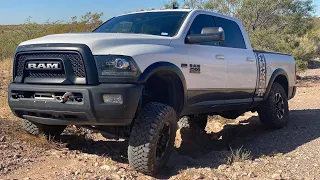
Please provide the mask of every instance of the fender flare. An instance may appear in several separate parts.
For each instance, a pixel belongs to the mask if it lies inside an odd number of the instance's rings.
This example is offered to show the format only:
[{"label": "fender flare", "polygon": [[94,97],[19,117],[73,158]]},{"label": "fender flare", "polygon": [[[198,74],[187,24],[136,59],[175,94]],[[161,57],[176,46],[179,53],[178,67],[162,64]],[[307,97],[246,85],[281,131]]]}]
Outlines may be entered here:
[{"label": "fender flare", "polygon": [[265,94],[264,95],[264,100],[266,100],[267,99],[269,94],[271,90],[271,88],[276,78],[280,75],[284,75],[286,78],[288,82],[288,76],[285,70],[281,68],[279,68],[275,70],[271,76],[267,87],[266,90]]},{"label": "fender flare", "polygon": [[152,64],[146,68],[140,76],[138,80],[138,83],[144,83],[153,75],[158,72],[162,71],[171,72],[177,75],[182,83],[184,96],[184,103],[182,107],[183,107],[186,105],[187,97],[187,90],[186,81],[183,73],[179,67],[172,63],[163,61],[164,62],[157,62]]}]

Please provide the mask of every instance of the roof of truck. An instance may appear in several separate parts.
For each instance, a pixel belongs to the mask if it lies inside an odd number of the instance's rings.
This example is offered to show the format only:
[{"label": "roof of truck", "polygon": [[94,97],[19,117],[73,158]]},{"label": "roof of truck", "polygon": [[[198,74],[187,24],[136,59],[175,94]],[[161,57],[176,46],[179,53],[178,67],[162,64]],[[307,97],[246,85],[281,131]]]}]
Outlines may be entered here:
[{"label": "roof of truck", "polygon": [[136,12],[132,12],[123,14],[121,15],[132,14],[142,13],[151,12],[175,12],[173,11],[180,12],[190,12],[193,10],[191,9],[167,9],[161,10],[161,9],[159,10],[149,10]]},{"label": "roof of truck", "polygon": [[238,21],[238,19],[233,17],[224,15],[213,11],[208,10],[194,9],[166,9],[162,10],[151,10],[145,11],[135,12],[119,15],[120,16],[126,15],[129,14],[134,14],[150,12],[207,12],[215,14],[221,17]]}]

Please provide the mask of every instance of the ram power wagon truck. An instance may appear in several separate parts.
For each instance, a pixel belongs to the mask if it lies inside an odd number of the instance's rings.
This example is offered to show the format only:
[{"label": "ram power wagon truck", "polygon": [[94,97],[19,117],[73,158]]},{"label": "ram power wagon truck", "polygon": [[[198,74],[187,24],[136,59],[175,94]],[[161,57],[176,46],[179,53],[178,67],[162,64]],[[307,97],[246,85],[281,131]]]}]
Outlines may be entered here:
[{"label": "ram power wagon truck", "polygon": [[128,139],[128,158],[130,166],[135,170],[148,174],[153,174],[166,164],[174,144],[178,120],[182,117],[186,117],[195,124],[205,125],[208,115],[220,115],[224,117],[234,119],[247,111],[258,111],[262,125],[269,128],[282,128],[288,123],[288,100],[295,96],[295,61],[290,55],[253,50],[242,23],[237,19],[208,11],[200,10],[155,10],[122,15],[112,18],[90,33],[76,33],[51,35],[23,42],[17,48],[14,60],[13,81],[9,86],[9,105],[14,114],[23,119],[24,129],[29,133],[35,135],[42,133],[57,136],[69,125],[83,126]]}]

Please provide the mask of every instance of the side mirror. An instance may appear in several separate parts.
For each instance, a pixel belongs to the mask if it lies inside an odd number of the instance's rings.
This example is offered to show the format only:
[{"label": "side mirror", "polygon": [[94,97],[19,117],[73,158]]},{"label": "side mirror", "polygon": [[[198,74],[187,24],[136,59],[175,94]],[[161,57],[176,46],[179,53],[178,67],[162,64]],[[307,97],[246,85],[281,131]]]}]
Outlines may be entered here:
[{"label": "side mirror", "polygon": [[193,35],[188,35],[186,38],[186,43],[191,44],[196,44],[206,42],[223,42],[225,39],[224,31],[223,28],[219,27],[205,27],[204,29],[203,27],[201,34]]}]

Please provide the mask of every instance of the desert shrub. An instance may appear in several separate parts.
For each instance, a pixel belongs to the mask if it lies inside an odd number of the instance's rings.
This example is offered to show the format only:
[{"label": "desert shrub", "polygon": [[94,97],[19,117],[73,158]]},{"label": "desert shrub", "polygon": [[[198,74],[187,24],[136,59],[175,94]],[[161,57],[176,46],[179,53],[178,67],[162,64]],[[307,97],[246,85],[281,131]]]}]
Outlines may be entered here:
[{"label": "desert shrub", "polygon": [[[320,44],[320,18],[314,18],[313,14],[315,6],[312,0],[229,0],[183,0],[184,5],[194,8],[212,10],[224,14],[236,17],[241,20],[248,33],[252,45],[254,49],[272,51],[292,54],[295,59],[296,59],[299,70],[304,69],[310,60],[320,56],[319,50]],[[171,1],[167,7],[171,7],[170,3],[174,3]]]},{"label": "desert shrub", "polygon": [[231,154],[230,155],[226,157],[226,163],[229,165],[233,164],[235,162],[241,162],[252,159],[251,152],[252,151],[247,150],[242,147],[240,148],[235,150],[230,147]]},{"label": "desert shrub", "polygon": [[10,30],[7,26],[3,28],[4,33],[0,33],[0,59],[9,58],[13,56],[15,49],[21,42],[32,39],[47,35],[54,34],[66,33],[77,32],[89,32],[91,31],[102,23],[101,17],[104,13],[93,13],[89,12],[83,16],[79,18],[75,16],[71,18],[71,22],[65,22],[61,21],[51,22],[49,21],[44,24],[39,24],[32,21],[31,17],[28,18],[25,23],[21,25],[12,26]]}]

